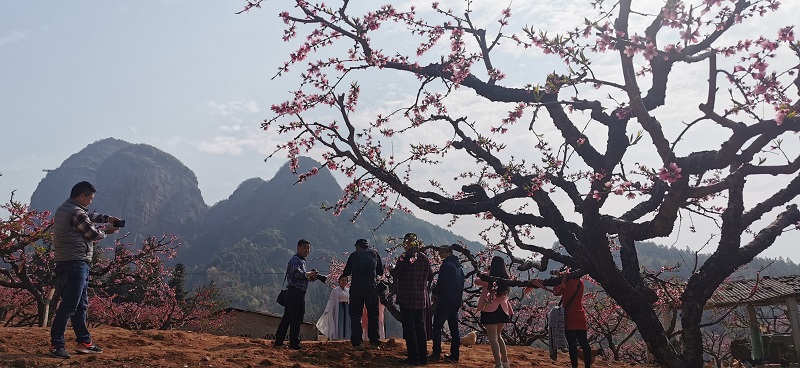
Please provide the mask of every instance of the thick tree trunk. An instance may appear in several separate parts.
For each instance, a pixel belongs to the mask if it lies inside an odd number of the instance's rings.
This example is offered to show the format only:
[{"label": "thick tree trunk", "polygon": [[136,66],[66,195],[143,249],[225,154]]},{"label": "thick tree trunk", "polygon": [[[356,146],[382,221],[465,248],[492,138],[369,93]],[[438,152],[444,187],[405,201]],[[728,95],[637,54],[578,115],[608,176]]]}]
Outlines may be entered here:
[{"label": "thick tree trunk", "polygon": [[[586,253],[579,255],[572,252],[569,253],[581,263],[581,265],[629,315],[637,326],[643,339],[659,365],[666,368],[687,368],[691,366],[684,366],[674,348],[669,342],[666,332],[647,297],[642,292],[641,288],[636,288],[617,267],[609,250],[606,234],[595,230],[593,236],[592,246],[587,249],[573,249],[578,253],[582,251]],[[594,227],[584,224],[584,229],[591,229]],[[630,266],[636,266],[638,272],[638,264]]]},{"label": "thick tree trunk", "polygon": [[688,368],[693,366],[683,365],[676,351],[667,338],[666,333],[659,319],[652,306],[644,301],[631,287],[629,291],[624,291],[619,295],[614,295],[609,293],[629,314],[631,318],[636,324],[642,337],[659,366],[667,368]]},{"label": "thick tree trunk", "polygon": [[682,328],[681,332],[683,351],[681,358],[685,367],[702,367],[703,363],[703,345],[702,336],[699,325],[700,327],[703,311],[703,305],[693,302],[684,302],[682,306],[682,316],[681,320]]}]

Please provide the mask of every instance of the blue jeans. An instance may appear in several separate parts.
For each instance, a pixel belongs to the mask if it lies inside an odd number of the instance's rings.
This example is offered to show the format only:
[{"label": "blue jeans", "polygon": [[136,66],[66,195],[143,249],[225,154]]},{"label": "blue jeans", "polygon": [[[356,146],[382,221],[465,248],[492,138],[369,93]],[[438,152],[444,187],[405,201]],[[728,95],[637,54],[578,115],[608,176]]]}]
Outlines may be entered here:
[{"label": "blue jeans", "polygon": [[65,347],[65,340],[64,336],[68,321],[72,321],[72,327],[76,335],[76,342],[91,342],[91,337],[86,325],[86,313],[88,305],[88,293],[89,265],[83,261],[67,261],[63,262],[56,262],[56,275],[58,279],[58,288],[61,294],[61,299],[51,329],[51,344],[55,347]]},{"label": "blue jeans", "polygon": [[446,306],[437,304],[434,314],[432,328],[432,337],[433,343],[432,356],[441,356],[442,350],[441,346],[442,338],[442,331],[446,321],[448,324],[451,336],[450,355],[452,359],[459,360],[460,334],[458,327],[458,320],[460,307],[456,306]]}]

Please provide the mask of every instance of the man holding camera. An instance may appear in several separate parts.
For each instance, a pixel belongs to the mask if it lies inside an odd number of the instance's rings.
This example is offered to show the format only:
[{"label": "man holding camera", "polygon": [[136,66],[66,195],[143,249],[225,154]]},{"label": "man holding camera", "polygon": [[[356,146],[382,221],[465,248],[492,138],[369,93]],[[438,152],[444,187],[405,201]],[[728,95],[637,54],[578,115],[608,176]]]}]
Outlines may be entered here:
[{"label": "man holding camera", "polygon": [[275,335],[274,346],[283,346],[288,328],[289,334],[289,348],[296,350],[301,350],[300,341],[300,328],[304,317],[305,309],[305,296],[308,286],[309,281],[317,280],[320,276],[316,270],[306,271],[305,265],[305,261],[311,250],[310,242],[304,239],[300,239],[297,244],[297,252],[289,261],[286,273],[287,287],[285,309]]},{"label": "man holding camera", "polygon": [[[61,299],[50,330],[51,338],[50,352],[54,357],[66,359],[71,357],[65,347],[65,339],[64,335],[68,322],[71,321],[78,345],[76,351],[80,353],[101,353],[103,350],[93,342],[86,326],[86,314],[88,306],[88,285],[90,266],[92,262],[94,243],[117,231],[121,222],[118,218],[96,213],[87,213],[87,207],[92,203],[96,190],[92,184],[86,181],[82,181],[73,186],[70,196],[55,212],[53,230],[53,247],[56,266],[55,270],[61,295]],[[97,222],[109,224],[104,229],[96,227]]]},{"label": "man holding camera", "polygon": [[367,332],[371,347],[380,347],[378,307],[377,277],[383,275],[383,265],[380,258],[375,250],[370,249],[366,239],[358,239],[355,244],[356,251],[350,254],[342,274],[344,276],[352,276],[350,291],[351,342],[352,346],[357,350],[364,350],[361,322],[363,309],[366,305],[367,313]]}]

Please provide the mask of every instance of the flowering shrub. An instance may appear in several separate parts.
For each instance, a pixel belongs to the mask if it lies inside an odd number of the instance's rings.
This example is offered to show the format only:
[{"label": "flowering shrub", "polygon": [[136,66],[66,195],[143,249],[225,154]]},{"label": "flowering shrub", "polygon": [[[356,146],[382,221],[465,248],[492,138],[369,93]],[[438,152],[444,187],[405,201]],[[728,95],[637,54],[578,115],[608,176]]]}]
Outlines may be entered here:
[{"label": "flowering shrub", "polygon": [[[191,323],[202,321],[204,328],[220,328],[226,316],[218,313],[225,307],[225,302],[219,298],[213,284],[200,288],[189,295],[177,295],[175,286],[169,286],[172,269],[165,266],[165,261],[174,257],[180,244],[176,237],[150,238],[144,240],[140,248],[123,242],[124,238],[116,240],[113,247],[96,247],[90,273],[90,304],[89,323],[104,324],[139,329],[162,328],[179,328]],[[51,238],[52,220],[47,212],[38,212],[15,200],[10,201],[0,207],[9,213],[7,218],[0,219],[0,259],[4,263],[0,268],[0,319],[4,325],[25,326],[35,325],[47,326],[58,303],[55,287],[56,283]]]}]

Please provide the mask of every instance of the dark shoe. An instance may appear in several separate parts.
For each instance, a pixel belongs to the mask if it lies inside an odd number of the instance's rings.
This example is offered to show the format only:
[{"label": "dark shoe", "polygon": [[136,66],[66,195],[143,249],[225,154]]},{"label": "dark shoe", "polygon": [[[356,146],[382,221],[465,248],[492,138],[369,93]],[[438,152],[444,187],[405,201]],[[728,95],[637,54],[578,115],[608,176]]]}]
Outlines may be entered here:
[{"label": "dark shoe", "polygon": [[402,365],[413,366],[420,366],[420,363],[417,361],[406,358],[406,359],[399,360],[398,363]]},{"label": "dark shoe", "polygon": [[428,361],[438,361],[442,360],[442,358],[440,354],[432,354],[428,356]]},{"label": "dark shoe", "polygon": [[455,358],[451,355],[445,355],[443,360],[446,362],[453,363],[458,363],[459,359],[457,358]]},{"label": "dark shoe", "polygon": [[299,345],[289,345],[289,348],[295,350],[300,350],[303,348]]},{"label": "dark shoe", "polygon": [[272,344],[275,347],[280,347],[284,346],[283,342],[277,342],[277,341]]},{"label": "dark shoe", "polygon": [[50,349],[50,354],[54,357],[62,359],[68,359],[71,357],[70,355],[64,346],[57,347],[51,346]]},{"label": "dark shoe", "polygon": [[381,348],[382,343],[379,341],[375,341],[377,342],[370,342],[369,347],[371,349],[378,350],[382,349]]},{"label": "dark shoe", "polygon": [[104,350],[92,342],[88,342],[86,343],[78,343],[78,345],[76,349],[77,352],[83,354],[102,353],[103,351]]},{"label": "dark shoe", "polygon": [[353,349],[357,351],[365,351],[366,349],[364,345],[362,344],[360,344],[353,347]]}]

